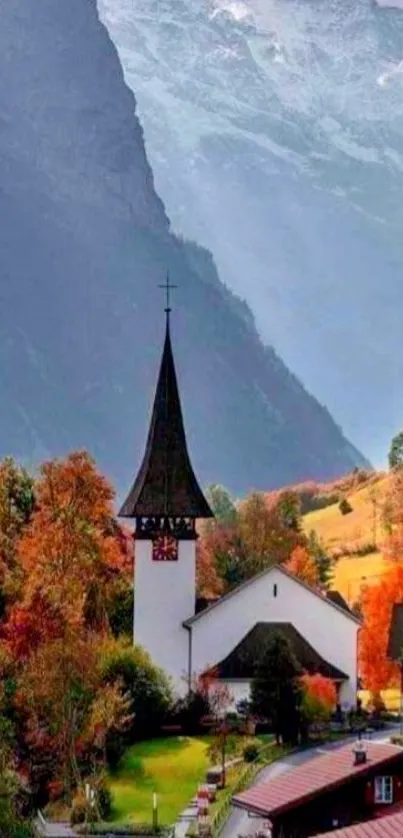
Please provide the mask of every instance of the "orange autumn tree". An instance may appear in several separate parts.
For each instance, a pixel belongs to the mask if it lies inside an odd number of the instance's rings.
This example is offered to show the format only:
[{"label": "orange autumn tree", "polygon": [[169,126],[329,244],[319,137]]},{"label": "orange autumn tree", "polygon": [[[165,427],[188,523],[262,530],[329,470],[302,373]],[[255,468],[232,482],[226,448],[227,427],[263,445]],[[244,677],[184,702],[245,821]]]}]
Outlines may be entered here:
[{"label": "orange autumn tree", "polygon": [[306,548],[298,545],[293,551],[289,559],[284,565],[285,569],[312,587],[319,588],[319,577],[318,568],[313,559]]},{"label": "orange autumn tree", "polygon": [[35,783],[35,773],[44,761],[53,782],[58,779],[68,802],[71,803],[74,790],[82,784],[80,758],[85,755],[85,762],[101,763],[106,761],[106,742],[109,731],[123,731],[130,720],[130,702],[124,693],[118,680],[112,684],[104,684],[101,665],[102,655],[102,638],[97,634],[84,631],[79,633],[67,628],[62,638],[49,639],[39,646],[18,673],[15,704],[24,723],[25,745],[28,752],[31,777]]},{"label": "orange autumn tree", "polygon": [[18,545],[18,559],[25,575],[24,596],[20,608],[30,611],[35,604],[44,603],[43,607],[58,615],[63,622],[78,627],[83,624],[99,628],[107,626],[107,604],[115,586],[124,574],[128,579],[131,571],[131,558],[128,554],[127,543],[122,537],[114,517],[113,504],[114,493],[108,482],[97,472],[94,462],[86,452],[70,454],[65,460],[54,460],[43,465],[36,486],[36,507]]},{"label": "orange autumn tree", "polygon": [[363,626],[359,635],[359,655],[360,669],[365,688],[375,693],[398,682],[398,666],[387,657],[387,648],[393,605],[394,603],[403,602],[403,564],[398,564],[386,572],[379,583],[365,588],[362,595],[362,604]]},{"label": "orange autumn tree", "polygon": [[[68,801],[80,780],[80,754],[84,748],[87,760],[95,750],[105,753],[105,740],[109,730],[118,728],[127,712],[125,697],[118,682],[104,685],[98,663],[102,654],[102,644],[109,633],[108,606],[117,588],[131,577],[132,561],[128,540],[118,527],[114,517],[112,488],[98,472],[92,459],[83,451],[43,465],[35,487],[35,506],[17,544],[16,557],[23,581],[19,600],[10,606],[2,632],[4,645],[14,659],[14,679],[17,687],[16,700],[21,721],[21,729],[29,755],[30,781],[41,786],[50,778],[60,780]],[[104,723],[109,712],[110,726]]]}]

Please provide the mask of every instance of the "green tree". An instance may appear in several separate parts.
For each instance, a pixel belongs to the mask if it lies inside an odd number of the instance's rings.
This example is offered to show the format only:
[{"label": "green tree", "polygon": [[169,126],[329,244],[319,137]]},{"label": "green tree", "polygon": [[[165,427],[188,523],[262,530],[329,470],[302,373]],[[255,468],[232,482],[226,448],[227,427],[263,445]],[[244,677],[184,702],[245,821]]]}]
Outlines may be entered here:
[{"label": "green tree", "polygon": [[253,713],[260,718],[266,719],[272,722],[277,742],[281,741],[285,744],[298,742],[298,714],[299,692],[298,678],[301,673],[301,668],[285,635],[280,630],[268,641],[261,654],[251,688],[251,708]]},{"label": "green tree", "polygon": [[285,529],[291,530],[297,533],[301,532],[302,527],[301,504],[300,498],[296,492],[292,490],[284,490],[280,495],[277,505],[278,512],[281,522]]},{"label": "green tree", "polygon": [[29,521],[35,504],[34,489],[34,481],[25,469],[19,467],[13,459],[9,457],[0,462],[0,620],[3,615],[6,602],[16,598],[21,582],[21,572],[19,564],[16,560],[16,542]]},{"label": "green tree", "polygon": [[390,447],[388,456],[389,468],[394,469],[400,467],[403,463],[403,431],[401,431],[393,437]]},{"label": "green tree", "polygon": [[235,504],[230,494],[226,488],[218,484],[214,484],[207,489],[206,496],[215,517],[216,521],[226,525],[230,525],[235,523],[237,518],[237,512]]},{"label": "green tree", "polygon": [[29,822],[21,817],[18,804],[21,797],[21,787],[19,778],[13,766],[14,760],[13,747],[15,743],[13,726],[4,713],[5,704],[3,685],[0,681],[0,832],[1,838],[31,838],[33,832]]},{"label": "green tree", "polygon": [[108,605],[108,614],[109,624],[112,632],[115,637],[125,636],[132,638],[133,632],[134,591],[132,586],[122,579],[121,584],[114,590]]},{"label": "green tree", "polygon": [[320,583],[324,588],[329,589],[332,582],[333,574],[333,561],[327,552],[322,541],[315,530],[311,530],[309,534],[307,548],[310,555],[314,561],[318,572],[318,579]]},{"label": "green tree", "polygon": [[131,641],[122,638],[107,641],[104,648],[101,668],[104,684],[120,682],[124,693],[130,700],[130,712],[132,716],[132,723],[127,732],[127,737],[131,739],[142,738],[155,734],[158,730],[172,704],[172,696],[169,682],[164,673],[153,664],[149,656],[141,647],[132,645]]}]

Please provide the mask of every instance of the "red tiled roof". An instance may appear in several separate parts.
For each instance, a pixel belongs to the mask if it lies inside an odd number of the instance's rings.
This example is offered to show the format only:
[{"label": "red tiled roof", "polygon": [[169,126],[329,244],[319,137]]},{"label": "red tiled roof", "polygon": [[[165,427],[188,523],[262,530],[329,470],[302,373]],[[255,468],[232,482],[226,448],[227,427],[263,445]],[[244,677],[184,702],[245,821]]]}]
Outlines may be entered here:
[{"label": "red tiled roof", "polygon": [[234,796],[233,801],[234,805],[260,815],[269,817],[291,809],[318,796],[324,792],[344,784],[354,777],[364,775],[375,767],[399,758],[403,761],[403,749],[397,746],[369,741],[365,743],[367,747],[367,762],[355,766],[351,743],[315,758],[271,780],[253,787],[247,791]]},{"label": "red tiled roof", "polygon": [[379,819],[331,831],[316,837],[318,838],[402,838],[403,834],[403,813],[383,817]]}]

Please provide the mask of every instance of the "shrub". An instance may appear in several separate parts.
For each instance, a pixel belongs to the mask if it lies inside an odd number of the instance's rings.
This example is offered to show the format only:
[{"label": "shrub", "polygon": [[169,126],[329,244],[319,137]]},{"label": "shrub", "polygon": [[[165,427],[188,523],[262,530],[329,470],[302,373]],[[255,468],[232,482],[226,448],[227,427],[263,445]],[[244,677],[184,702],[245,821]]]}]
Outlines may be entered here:
[{"label": "shrub", "polygon": [[394,735],[393,734],[390,738],[390,743],[396,745],[403,747],[403,736],[398,734]]},{"label": "shrub", "polygon": [[374,714],[379,715],[386,712],[386,705],[379,692],[374,692],[371,697],[368,703],[368,710]]},{"label": "shrub", "polygon": [[139,647],[133,647],[130,641],[120,639],[111,641],[106,645],[102,662],[103,678],[105,683],[114,683],[120,679],[123,685],[123,690],[131,699],[130,711],[133,715],[133,723],[128,734],[129,739],[142,738],[154,735],[159,732],[160,727],[171,705],[172,699],[169,683],[164,673],[154,665],[146,652]]},{"label": "shrub", "polygon": [[112,731],[107,736],[105,746],[106,757],[108,765],[111,769],[117,768],[125,750],[126,746],[125,736],[123,734],[116,731]]},{"label": "shrub", "polygon": [[198,691],[192,691],[186,698],[178,701],[170,717],[170,722],[180,725],[184,733],[188,735],[192,735],[200,733],[207,725],[207,721],[209,714],[209,706],[207,698]]},{"label": "shrub", "polygon": [[250,743],[244,747],[243,752],[243,757],[244,761],[249,763],[255,761],[259,754],[259,748],[256,744]]},{"label": "shrub", "polygon": [[111,812],[112,806],[112,793],[104,777],[101,777],[95,784],[97,805],[99,814],[102,820],[107,820]]},{"label": "shrub", "polygon": [[75,797],[72,804],[70,817],[70,821],[72,826],[85,823],[86,818],[86,814],[89,814],[88,805],[83,793],[79,792]]},{"label": "shrub", "polygon": [[353,510],[353,508],[349,502],[345,497],[340,503],[339,505],[339,509],[342,515],[346,515],[351,513]]}]

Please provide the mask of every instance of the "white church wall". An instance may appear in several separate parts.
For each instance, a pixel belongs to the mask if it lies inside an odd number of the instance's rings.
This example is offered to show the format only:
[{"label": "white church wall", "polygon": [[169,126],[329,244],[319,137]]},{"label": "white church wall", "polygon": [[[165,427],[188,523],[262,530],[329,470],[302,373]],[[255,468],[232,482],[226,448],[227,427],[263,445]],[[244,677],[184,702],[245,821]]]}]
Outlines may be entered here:
[{"label": "white church wall", "polygon": [[257,622],[290,622],[325,660],[339,668],[349,676],[349,681],[343,685],[340,697],[342,703],[351,704],[355,703],[357,682],[357,640],[358,624],[275,567],[271,572],[258,578],[201,616],[192,626],[192,670],[201,672],[218,663],[227,656]]},{"label": "white church wall", "polygon": [[245,679],[240,680],[226,679],[221,681],[228,689],[231,700],[227,709],[230,711],[236,709],[236,705],[241,701],[248,700],[250,699],[250,694],[251,684],[249,680]]},{"label": "white church wall", "polygon": [[134,626],[134,642],[144,647],[148,652],[155,663],[162,668],[172,678],[175,692],[182,694],[187,693],[188,659],[189,640],[187,631],[182,626],[183,621],[195,612],[195,541],[179,541],[178,561],[152,561],[152,541],[139,539],[136,543]]}]

